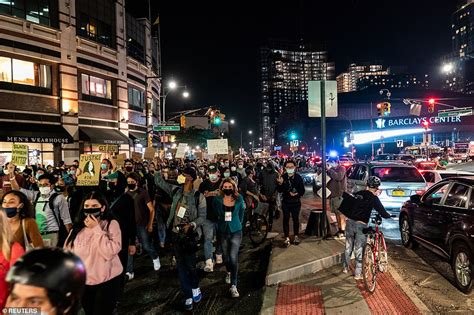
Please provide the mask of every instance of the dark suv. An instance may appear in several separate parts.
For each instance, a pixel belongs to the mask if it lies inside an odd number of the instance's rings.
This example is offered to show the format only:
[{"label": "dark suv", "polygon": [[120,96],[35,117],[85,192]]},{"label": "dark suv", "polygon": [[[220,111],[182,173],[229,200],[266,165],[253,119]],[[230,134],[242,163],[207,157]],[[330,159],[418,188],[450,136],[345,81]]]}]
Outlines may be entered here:
[{"label": "dark suv", "polygon": [[458,288],[465,293],[470,293],[472,286],[472,280],[474,244],[473,242],[474,232],[474,178],[462,177],[452,177],[440,181],[432,186],[422,196],[418,195],[411,196],[409,201],[405,202],[401,210],[399,224],[402,242],[405,247],[410,247],[420,244],[448,260],[451,264]]}]

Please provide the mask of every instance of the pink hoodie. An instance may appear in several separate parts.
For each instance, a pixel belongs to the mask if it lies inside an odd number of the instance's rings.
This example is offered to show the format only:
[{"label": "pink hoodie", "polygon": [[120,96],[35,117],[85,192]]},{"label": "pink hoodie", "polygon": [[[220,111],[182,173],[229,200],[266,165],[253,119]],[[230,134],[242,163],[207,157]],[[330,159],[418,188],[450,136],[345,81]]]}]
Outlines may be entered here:
[{"label": "pink hoodie", "polygon": [[86,285],[95,285],[103,283],[114,278],[122,273],[123,268],[118,255],[121,249],[121,231],[117,220],[112,220],[107,231],[107,221],[102,221],[95,227],[91,229],[86,227],[81,230],[76,237],[73,248],[64,246],[69,249],[81,259],[85,265],[87,274]]}]

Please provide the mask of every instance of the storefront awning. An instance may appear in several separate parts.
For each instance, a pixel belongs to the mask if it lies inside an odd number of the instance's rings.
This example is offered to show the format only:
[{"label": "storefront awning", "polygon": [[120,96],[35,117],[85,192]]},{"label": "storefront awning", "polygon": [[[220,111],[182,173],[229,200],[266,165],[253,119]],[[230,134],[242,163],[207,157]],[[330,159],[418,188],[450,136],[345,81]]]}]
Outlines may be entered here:
[{"label": "storefront awning", "polygon": [[130,144],[130,139],[123,134],[117,130],[113,129],[97,128],[84,127],[80,127],[80,135],[79,133],[80,140],[92,143],[103,144]]},{"label": "storefront awning", "polygon": [[3,142],[32,143],[53,143],[66,144],[74,142],[73,138],[61,125],[41,124],[28,123],[0,122],[0,141]]},{"label": "storefront awning", "polygon": [[145,133],[141,133],[132,131],[129,131],[129,135],[131,140],[133,140],[134,143],[139,143],[143,144],[146,143],[146,135]]}]

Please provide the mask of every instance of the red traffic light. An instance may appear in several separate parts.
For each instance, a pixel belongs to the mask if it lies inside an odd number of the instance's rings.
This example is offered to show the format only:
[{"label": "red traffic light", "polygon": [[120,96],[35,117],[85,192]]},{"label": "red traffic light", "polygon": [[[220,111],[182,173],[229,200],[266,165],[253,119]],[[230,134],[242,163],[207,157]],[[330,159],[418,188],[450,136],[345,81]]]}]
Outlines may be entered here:
[{"label": "red traffic light", "polygon": [[433,98],[429,98],[428,102],[430,105],[434,105],[435,103],[435,99]]},{"label": "red traffic light", "polygon": [[422,125],[426,128],[430,127],[429,126],[429,122],[425,120],[425,121],[422,122]]},{"label": "red traffic light", "polygon": [[382,103],[378,103],[377,106],[378,109],[381,109],[383,104]]}]

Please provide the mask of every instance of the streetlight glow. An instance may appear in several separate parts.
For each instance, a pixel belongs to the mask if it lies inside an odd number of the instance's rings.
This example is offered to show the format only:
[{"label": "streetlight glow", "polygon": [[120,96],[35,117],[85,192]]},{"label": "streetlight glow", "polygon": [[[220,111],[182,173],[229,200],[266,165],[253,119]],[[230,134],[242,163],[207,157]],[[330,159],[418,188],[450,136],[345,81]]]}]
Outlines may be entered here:
[{"label": "streetlight glow", "polygon": [[231,119],[230,122],[230,124],[233,124],[231,125],[235,124],[235,120],[233,119]]},{"label": "streetlight glow", "polygon": [[442,72],[447,73],[452,72],[454,68],[454,67],[453,63],[447,63],[442,66]]},{"label": "streetlight glow", "polygon": [[247,132],[251,135],[254,133],[252,132],[254,131],[250,130]]},{"label": "streetlight glow", "polygon": [[175,89],[177,87],[177,83],[174,81],[170,81],[168,85],[169,88],[171,89]]},{"label": "streetlight glow", "polygon": [[184,91],[182,95],[183,95],[184,98],[188,98],[189,96],[189,92],[188,91]]}]

